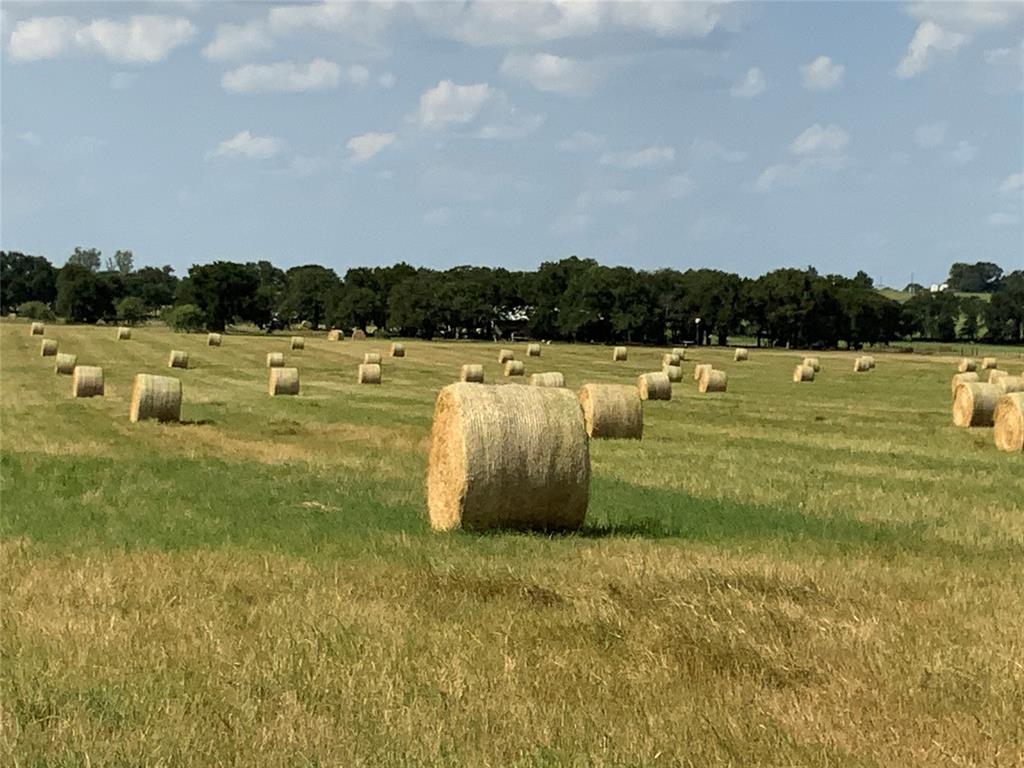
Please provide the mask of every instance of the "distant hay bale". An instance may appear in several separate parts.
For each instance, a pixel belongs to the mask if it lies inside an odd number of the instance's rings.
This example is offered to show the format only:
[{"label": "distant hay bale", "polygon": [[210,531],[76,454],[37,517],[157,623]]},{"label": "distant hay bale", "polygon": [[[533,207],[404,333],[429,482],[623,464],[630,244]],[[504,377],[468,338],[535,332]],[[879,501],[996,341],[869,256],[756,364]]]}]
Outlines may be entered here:
[{"label": "distant hay bale", "polygon": [[276,368],[283,367],[285,362],[284,354],[279,352],[267,353],[266,360],[266,368]]},{"label": "distant hay bale", "polygon": [[671,382],[667,374],[663,372],[651,372],[638,375],[637,381],[637,387],[639,394],[641,400],[662,400],[666,401],[671,400],[672,394],[672,389]]},{"label": "distant hay bale", "polygon": [[1024,391],[1024,376],[1003,376],[995,381],[993,385],[997,387],[1001,395],[1020,392]]},{"label": "distant hay bale", "polygon": [[55,361],[55,373],[59,375],[72,375],[77,363],[77,356],[72,354],[64,353],[57,353]]},{"label": "distant hay bale", "polygon": [[541,357],[541,345],[537,343],[532,343],[527,345],[527,353],[528,357]]},{"label": "distant hay bale", "polygon": [[169,355],[168,362],[168,367],[175,368],[186,369],[188,368],[189,358],[188,353],[180,350],[172,350]]},{"label": "distant hay bale", "polygon": [[73,369],[72,378],[72,393],[75,398],[100,396],[104,396],[104,376],[102,367],[92,366],[77,366]]},{"label": "distant hay bale", "polygon": [[672,354],[678,355],[680,361],[686,361],[686,352],[685,348],[673,348]]},{"label": "distant hay bale", "polygon": [[560,372],[543,372],[530,375],[529,384],[535,386],[560,388],[565,386],[564,375]]},{"label": "distant hay bale", "polygon": [[222,335],[219,333],[208,333],[207,340],[207,345],[214,347],[220,347],[222,343]]},{"label": "distant hay bale", "polygon": [[672,366],[677,367],[681,365],[681,359],[679,355],[673,352],[674,353],[666,353],[662,355],[662,364],[663,368],[666,366]]},{"label": "distant hay bale", "polygon": [[628,357],[628,351],[626,347],[622,346],[617,346],[613,348],[612,361],[627,361]]},{"label": "distant hay bale", "polygon": [[1015,453],[1021,453],[1024,449],[1024,392],[1019,392],[1003,395],[998,399],[994,413],[994,438],[996,447],[1000,450]]},{"label": "distant hay bale", "polygon": [[662,368],[662,372],[666,374],[671,382],[674,383],[681,382],[683,378],[683,371],[681,366],[677,365],[667,365],[663,364]]},{"label": "distant hay bale", "polygon": [[474,364],[465,364],[461,366],[460,377],[460,381],[472,383],[484,383],[484,370],[482,365]]},{"label": "distant hay bale", "polygon": [[510,349],[504,348],[499,350],[498,359],[498,364],[503,364],[507,362],[515,359],[514,352]]},{"label": "distant hay bale", "polygon": [[134,378],[132,390],[129,419],[132,423],[153,418],[163,422],[179,422],[182,397],[182,388],[180,380],[176,378],[146,374],[137,374]]},{"label": "distant hay bale", "polygon": [[587,384],[579,390],[578,397],[583,413],[586,432],[591,438],[624,439],[642,439],[643,421],[642,401],[637,387],[628,385],[610,384]]},{"label": "distant hay bale", "polygon": [[861,357],[867,363],[869,370],[873,370],[876,365],[874,356],[865,355]]},{"label": "distant hay bale", "polygon": [[327,340],[333,342],[338,342],[343,340],[343,336],[341,330],[334,329],[330,330],[327,336]]},{"label": "distant hay bale", "polygon": [[997,368],[997,359],[994,357],[984,357],[981,366],[983,370],[993,369]]},{"label": "distant hay bale", "polygon": [[812,366],[800,363],[796,366],[793,373],[793,382],[813,382],[815,379],[815,371]]},{"label": "distant hay bale", "polygon": [[973,382],[958,385],[954,398],[952,412],[954,425],[962,427],[992,426],[995,405],[1001,394],[996,386],[992,384]]},{"label": "distant hay bale", "polygon": [[698,364],[694,366],[693,378],[695,381],[699,381],[706,371],[712,370],[712,364]]},{"label": "distant hay bale", "polygon": [[566,389],[477,385],[458,383],[442,388],[435,407],[427,480],[427,498],[431,526],[437,530],[463,529],[478,531],[499,528],[553,530],[573,530],[583,525],[588,503],[590,468],[589,449],[582,411],[575,395]]},{"label": "distant hay bale", "polygon": [[801,364],[812,367],[815,373],[820,372],[821,368],[820,362],[818,357],[805,357]]},{"label": "distant hay bale", "polygon": [[294,367],[273,367],[269,369],[268,392],[271,396],[286,395],[299,395],[300,391],[300,381],[298,368]]},{"label": "distant hay bale", "polygon": [[698,383],[698,390],[703,393],[726,392],[727,388],[727,375],[724,371],[712,368],[704,372]]},{"label": "distant hay bale", "polygon": [[961,358],[957,369],[959,373],[973,372],[977,370],[977,361],[967,358]]},{"label": "distant hay bale", "polygon": [[525,375],[525,366],[524,362],[515,360],[509,360],[505,362],[503,370],[504,376],[508,377],[521,376]]},{"label": "distant hay bale", "polygon": [[749,351],[745,348],[736,348],[734,354],[734,361],[747,361],[749,356]]},{"label": "distant hay bale", "polygon": [[854,372],[865,372],[871,370],[870,361],[862,356],[855,359],[853,368]]},{"label": "distant hay bale", "polygon": [[363,364],[381,364],[382,360],[382,356],[380,352],[368,352],[364,354],[363,360]]},{"label": "distant hay bale", "polygon": [[116,335],[116,340],[131,340],[132,336],[131,328],[121,326],[117,328]]},{"label": "distant hay bale", "polygon": [[360,384],[381,384],[382,372],[381,365],[376,363],[365,363],[358,366],[358,371],[357,382]]},{"label": "distant hay bale", "polygon": [[290,342],[290,348],[293,350],[304,350],[304,337],[292,336]]},{"label": "distant hay bale", "polygon": [[951,380],[951,396],[955,396],[957,387],[963,383],[979,382],[980,380],[979,376],[977,372],[972,371],[970,372],[954,374]]},{"label": "distant hay bale", "polygon": [[404,358],[406,351],[403,343],[396,342],[391,344],[390,353],[391,357],[396,358]]},{"label": "distant hay bale", "polygon": [[55,356],[58,350],[58,344],[57,340],[44,338],[41,342],[40,353],[42,357]]},{"label": "distant hay bale", "polygon": [[352,333],[351,339],[354,341],[359,341],[366,340],[367,336],[364,330],[360,329],[354,329]]},{"label": "distant hay bale", "polygon": [[32,322],[30,329],[30,335],[44,335],[45,329],[45,325],[41,322]]}]

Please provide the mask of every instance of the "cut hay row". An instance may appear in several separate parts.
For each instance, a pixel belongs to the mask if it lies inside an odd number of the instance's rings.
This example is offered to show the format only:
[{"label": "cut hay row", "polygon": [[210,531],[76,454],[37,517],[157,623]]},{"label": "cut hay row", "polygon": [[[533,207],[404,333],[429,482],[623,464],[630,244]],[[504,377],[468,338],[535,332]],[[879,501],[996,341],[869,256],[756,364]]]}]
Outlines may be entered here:
[{"label": "cut hay row", "polygon": [[543,372],[530,375],[529,385],[543,387],[551,387],[560,388],[565,387],[565,382],[564,375],[560,372]]},{"label": "cut hay row", "polygon": [[734,361],[738,362],[743,361],[747,361],[749,357],[749,351],[745,348],[736,348],[734,355]]},{"label": "cut hay row", "polygon": [[57,340],[45,338],[41,340],[40,351],[40,355],[43,357],[55,356],[58,351],[58,344]]},{"label": "cut hay row", "polygon": [[809,366],[813,369],[815,373],[820,372],[821,368],[820,362],[818,357],[805,357],[802,362],[802,365]]},{"label": "cut hay row", "polygon": [[498,364],[504,364],[507,362],[515,359],[515,356],[513,350],[505,348],[499,350],[498,357]]},{"label": "cut hay row", "polygon": [[304,350],[304,337],[293,336],[290,340],[290,346],[291,350]]},{"label": "cut hay row", "polygon": [[132,336],[132,332],[130,328],[122,326],[117,328],[116,333],[116,340],[122,341],[127,340],[131,340]]},{"label": "cut hay row", "polygon": [[799,364],[795,367],[792,378],[794,382],[813,382],[815,379],[815,371],[812,366],[804,364]]},{"label": "cut hay row", "polygon": [[695,381],[699,381],[704,374],[704,372],[712,369],[712,364],[698,364],[694,366],[693,379]]},{"label": "cut hay row", "polygon": [[188,353],[180,350],[172,350],[169,355],[168,362],[168,367],[173,368],[187,369],[189,366],[189,358]]},{"label": "cut hay row", "polygon": [[681,357],[674,352],[670,353],[666,353],[662,355],[662,367],[669,366],[679,367],[681,364]]},{"label": "cut hay row", "polygon": [[73,369],[72,378],[72,395],[77,398],[99,396],[104,396],[104,376],[102,367],[92,366],[77,366]]},{"label": "cut hay row", "polygon": [[382,363],[382,356],[380,352],[369,352],[364,354],[363,360],[363,364],[376,364],[378,365]]},{"label": "cut hay row", "polygon": [[622,361],[627,361],[628,357],[628,351],[626,347],[622,346],[615,346],[613,350],[612,360],[617,362]]},{"label": "cut hay row", "polygon": [[516,360],[509,360],[505,362],[503,369],[504,376],[508,377],[525,376],[525,366],[524,362]]},{"label": "cut hay row", "polygon": [[951,396],[955,396],[957,387],[961,384],[975,382],[979,382],[980,378],[977,372],[973,371],[954,374],[951,380]]},{"label": "cut hay row", "polygon": [[64,353],[57,353],[55,360],[55,373],[59,375],[72,375],[77,363],[77,356],[72,354]]},{"label": "cut hay row", "polygon": [[380,363],[365,363],[358,366],[357,383],[362,384],[381,384],[382,376],[382,369]]},{"label": "cut hay row", "polygon": [[703,373],[698,383],[698,388],[701,393],[725,392],[727,389],[727,374],[723,371],[711,368]]},{"label": "cut hay row", "polygon": [[642,401],[637,387],[628,385],[610,384],[587,384],[579,390],[578,397],[583,413],[586,432],[593,439],[642,439],[643,421]]},{"label": "cut hay row", "polygon": [[460,381],[472,383],[484,383],[484,370],[482,365],[476,364],[465,364],[461,366],[460,375]]},{"label": "cut hay row", "polygon": [[273,367],[269,369],[268,388],[268,392],[271,396],[288,395],[294,396],[300,394],[300,380],[298,367]]},{"label": "cut hay row", "polygon": [[390,356],[394,358],[404,358],[406,353],[405,349],[404,344],[397,342],[391,344],[390,351]]},{"label": "cut hay row", "polygon": [[266,368],[276,368],[283,367],[285,363],[284,354],[279,352],[274,352],[266,354]]},{"label": "cut hay row", "polygon": [[683,371],[681,366],[677,365],[662,365],[662,372],[666,374],[672,383],[677,383],[682,381],[683,377]]},{"label": "cut hay row", "polygon": [[663,372],[651,372],[638,375],[637,381],[637,387],[639,394],[640,400],[657,400],[666,401],[671,400],[672,394],[672,389],[671,382],[667,374]]},{"label": "cut hay row", "polygon": [[34,336],[36,335],[43,336],[46,328],[42,322],[32,322],[30,328],[30,335]]},{"label": "cut hay row", "polygon": [[959,385],[955,392],[952,411],[954,425],[961,427],[973,427],[992,426],[995,407],[996,403],[1000,396],[999,390],[995,385],[977,382],[967,382]]},{"label": "cut hay row", "polygon": [[994,413],[994,437],[995,445],[999,450],[1016,453],[1024,452],[1024,392],[1018,392],[1004,395],[998,399]]},{"label": "cut hay row", "polygon": [[977,371],[978,366],[977,361],[969,358],[962,358],[958,365],[958,372],[962,373],[973,372]]},{"label": "cut hay row", "polygon": [[541,345],[537,343],[532,343],[527,345],[527,357],[541,357]]},{"label": "cut hay row", "polygon": [[153,419],[164,422],[179,422],[182,397],[182,383],[176,378],[146,374],[137,374],[134,378],[132,390],[129,419],[134,423],[142,420]]},{"label": "cut hay row", "polygon": [[222,343],[222,335],[219,333],[214,333],[210,332],[212,333],[208,333],[207,340],[207,345],[213,347],[220,347]]},{"label": "cut hay row", "polygon": [[457,383],[444,387],[438,395],[434,413],[427,478],[427,500],[431,526],[438,530],[464,529],[476,531],[499,528],[553,530],[577,529],[584,523],[589,495],[590,463],[588,441],[582,410],[574,393],[558,388],[500,386]]}]

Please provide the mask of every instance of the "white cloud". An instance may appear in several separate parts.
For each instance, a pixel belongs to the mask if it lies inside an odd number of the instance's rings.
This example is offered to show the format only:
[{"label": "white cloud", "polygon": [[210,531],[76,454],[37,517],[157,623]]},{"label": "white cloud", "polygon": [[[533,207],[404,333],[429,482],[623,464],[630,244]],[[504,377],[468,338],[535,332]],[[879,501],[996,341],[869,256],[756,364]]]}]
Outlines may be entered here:
[{"label": "white cloud", "polygon": [[569,137],[557,143],[557,149],[564,152],[578,153],[587,152],[593,152],[602,149],[606,142],[605,137],[596,134],[581,130],[577,130]]},{"label": "white cloud", "polygon": [[843,65],[833,63],[829,56],[817,56],[814,61],[800,68],[803,87],[808,90],[823,91],[832,90],[841,84],[845,69]]},{"label": "white cloud", "polygon": [[291,3],[274,7],[268,12],[267,23],[271,33],[278,35],[285,35],[304,29],[309,29],[341,35],[352,41],[375,46],[380,36],[392,23],[398,7],[395,3],[343,2],[327,1],[310,4]]},{"label": "white cloud", "polygon": [[113,74],[110,79],[110,87],[115,90],[126,90],[132,87],[138,79],[138,73],[132,72],[126,72],[120,71]]},{"label": "white cloud", "polygon": [[348,67],[346,71],[347,80],[352,84],[361,88],[366,86],[370,79],[370,71],[365,65],[355,64]]},{"label": "white cloud", "polygon": [[222,87],[227,91],[233,93],[298,92],[330,89],[338,86],[340,79],[340,68],[336,63],[321,59],[314,59],[304,68],[292,62],[282,62],[265,65],[248,64],[225,73],[221,80]]},{"label": "white cloud", "polygon": [[1014,53],[1014,49],[1009,48],[987,49],[983,55],[984,60],[991,65],[996,65],[1009,58]]},{"label": "white cloud", "polygon": [[361,163],[370,159],[387,147],[393,144],[396,138],[396,133],[384,133],[371,132],[349,139],[346,146],[349,151],[351,161],[355,163]]},{"label": "white cloud", "polygon": [[426,213],[422,217],[423,222],[430,226],[442,226],[448,223],[451,217],[451,210],[447,207],[438,207]]},{"label": "white cloud", "polygon": [[755,189],[760,192],[767,193],[778,187],[792,187],[804,185],[819,177],[825,172],[837,172],[843,170],[847,167],[847,159],[840,155],[826,155],[819,157],[805,157],[793,164],[776,164],[765,169],[755,183]]},{"label": "white cloud", "polygon": [[948,124],[944,121],[927,124],[923,124],[917,127],[914,134],[915,141],[921,148],[934,148],[941,145],[945,140]]},{"label": "white cloud", "polygon": [[217,157],[238,158],[261,160],[270,159],[279,153],[283,147],[283,143],[279,138],[254,136],[250,131],[244,130],[229,139],[223,141],[207,155],[208,159]]},{"label": "white cloud", "polygon": [[30,61],[53,58],[64,54],[74,41],[74,34],[79,25],[74,19],[67,17],[36,17],[20,21],[15,24],[8,43],[8,50],[12,59],[20,61]]},{"label": "white cloud", "polygon": [[156,15],[135,15],[125,21],[98,19],[83,24],[69,17],[37,17],[19,21],[12,32],[8,48],[12,58],[21,62],[55,58],[72,52],[101,54],[113,61],[124,63],[153,63],[163,60],[172,50],[189,42],[196,30],[189,19]]},{"label": "white cloud", "polygon": [[654,167],[673,163],[675,159],[675,148],[664,146],[653,146],[647,148],[630,152],[612,152],[604,153],[600,158],[600,163],[606,165],[628,170]]},{"label": "white cloud", "polygon": [[524,138],[535,132],[544,122],[544,116],[525,112],[508,105],[503,94],[496,102],[497,106],[494,111],[493,117],[481,127],[477,134],[478,138],[489,139],[500,139],[511,140]]},{"label": "white cloud", "polygon": [[382,88],[389,89],[395,86],[397,82],[397,78],[392,72],[386,72],[377,77],[377,82]]},{"label": "white cloud", "polygon": [[505,76],[528,82],[541,91],[561,93],[584,93],[592,90],[598,79],[598,73],[593,65],[573,59],[542,52],[534,54],[508,54],[501,64],[500,71]]},{"label": "white cloud", "polygon": [[979,152],[978,147],[966,140],[960,140],[950,154],[950,158],[956,165],[964,165],[973,161]]},{"label": "white cloud", "polygon": [[669,178],[666,184],[666,193],[670,198],[677,199],[689,196],[696,188],[696,184],[687,173],[673,175]]},{"label": "white cloud", "polygon": [[1024,191],[1024,171],[1008,175],[1000,185],[999,190],[1001,194],[1014,196]]},{"label": "white cloud", "polygon": [[215,38],[201,51],[207,59],[217,61],[234,60],[272,48],[272,41],[264,23],[260,19],[244,24],[219,24],[216,29]]},{"label": "white cloud", "polygon": [[841,152],[848,145],[850,137],[846,131],[835,125],[822,126],[816,123],[795,138],[790,148],[793,153],[799,155],[804,155]]},{"label": "white cloud", "polygon": [[494,98],[495,90],[487,82],[469,85],[457,85],[449,80],[442,80],[434,87],[421,94],[417,116],[420,126],[430,129],[440,129],[452,125],[464,125],[473,121],[490,99]]},{"label": "white cloud", "polygon": [[904,79],[914,77],[922,73],[932,65],[936,54],[953,53],[969,41],[966,35],[945,29],[932,21],[925,21],[919,25],[909,45],[906,53],[899,63],[896,69],[897,76]]},{"label": "white cloud", "polygon": [[989,225],[998,228],[1017,226],[1020,221],[1020,217],[1017,213],[995,212],[990,214],[987,218]]},{"label": "white cloud", "polygon": [[703,139],[695,139],[691,144],[689,150],[691,158],[700,161],[720,160],[729,163],[738,163],[747,159],[748,153],[744,151],[728,149],[716,141]]},{"label": "white cloud", "polygon": [[742,79],[733,85],[730,89],[730,93],[733,97],[740,98],[753,98],[766,90],[766,81],[763,72],[758,67],[753,67],[748,70]]},{"label": "white cloud", "polygon": [[1005,26],[1024,15],[1024,9],[1019,3],[998,1],[973,0],[969,2],[918,2],[910,4],[907,8],[907,14],[920,21],[933,21],[949,28],[964,31],[975,31],[987,28],[995,28]]}]

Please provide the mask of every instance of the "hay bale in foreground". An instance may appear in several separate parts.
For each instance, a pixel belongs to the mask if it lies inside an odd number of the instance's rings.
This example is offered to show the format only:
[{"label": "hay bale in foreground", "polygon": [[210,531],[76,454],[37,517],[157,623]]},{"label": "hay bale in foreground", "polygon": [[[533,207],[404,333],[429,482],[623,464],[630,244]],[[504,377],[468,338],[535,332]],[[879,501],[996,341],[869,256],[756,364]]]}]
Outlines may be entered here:
[{"label": "hay bale in foreground", "polygon": [[686,361],[686,352],[685,348],[672,348],[672,354],[678,355],[680,361]]},{"label": "hay bale in foreground", "polygon": [[58,344],[57,340],[45,338],[41,340],[40,350],[40,354],[42,357],[55,356],[58,350]]},{"label": "hay bale in foreground", "polygon": [[638,375],[637,381],[637,387],[639,394],[640,400],[661,400],[666,401],[671,400],[672,392],[671,382],[667,374],[663,372],[651,372]]},{"label": "hay bale in foreground", "polygon": [[146,374],[137,374],[134,378],[132,390],[129,419],[134,423],[142,420],[156,419],[162,422],[179,422],[182,397],[182,388],[180,380],[176,378]]},{"label": "hay bale in foreground", "polygon": [[338,342],[343,340],[343,336],[341,330],[333,329],[328,332],[327,340],[333,342]]},{"label": "hay bale in foreground", "polygon": [[804,364],[799,364],[795,367],[792,378],[794,382],[813,382],[815,379],[815,371],[812,366]]},{"label": "hay bale in foreground", "polygon": [[662,355],[662,362],[663,370],[665,366],[672,366],[677,367],[681,365],[681,359],[678,354],[674,353],[666,353]]},{"label": "hay bale in foreground", "polygon": [[508,377],[521,376],[525,375],[525,366],[524,362],[515,360],[509,360],[505,362],[503,369],[504,376]]},{"label": "hay bale in foreground", "polygon": [[993,383],[1002,395],[1024,391],[1024,376],[1003,376]]},{"label": "hay bale in foreground", "polygon": [[963,383],[977,382],[981,381],[977,372],[972,371],[970,372],[954,374],[951,380],[951,396],[955,396],[957,387]]},{"label": "hay bale in foreground", "polygon": [[975,382],[968,382],[958,386],[955,392],[952,411],[954,426],[966,427],[992,426],[995,406],[1001,394],[996,386],[991,384]]},{"label": "hay bale in foreground", "polygon": [[574,393],[564,389],[533,387],[517,387],[456,383],[443,388],[438,395],[432,428],[427,481],[427,499],[431,526],[437,530],[465,529],[478,531],[500,528],[552,530],[578,529],[584,522],[589,496],[590,458],[582,410]]},{"label": "hay bale in foreground", "polygon": [[104,376],[102,367],[92,366],[77,366],[73,369],[72,378],[72,395],[77,398],[83,397],[104,396]]},{"label": "hay bale in foreground", "polygon": [[357,383],[362,384],[381,384],[382,376],[382,369],[380,364],[376,363],[365,363],[358,366]]},{"label": "hay bale in foreground", "polygon": [[528,357],[541,357],[541,345],[537,343],[532,343],[527,345],[527,353]]},{"label": "hay bale in foreground", "polygon": [[514,352],[510,349],[504,348],[499,350],[498,357],[498,363],[503,364],[507,362],[515,359]]},{"label": "hay bale in foreground", "polygon": [[72,375],[77,363],[77,356],[72,354],[64,353],[57,353],[55,361],[55,373],[59,375]]},{"label": "hay bale in foreground", "polygon": [[666,374],[671,382],[674,383],[681,382],[683,378],[683,371],[680,365],[667,365],[663,364],[662,368],[662,372]]},{"label": "hay bale in foreground", "polygon": [[628,385],[610,384],[587,384],[579,390],[578,397],[583,413],[586,432],[591,438],[626,439],[641,439],[643,430],[642,401],[637,387]]},{"label": "hay bale in foreground", "polygon": [[472,383],[484,383],[484,370],[482,365],[474,364],[465,364],[461,366],[460,377],[460,381]]},{"label": "hay bale in foreground", "polygon": [[703,373],[698,383],[698,388],[701,393],[718,392],[725,392],[727,389],[727,374],[721,370],[711,368]]},{"label": "hay bale in foreground", "polygon": [[988,370],[997,368],[997,361],[995,357],[984,357],[981,366],[983,370]]},{"label": "hay bale in foreground", "polygon": [[967,358],[961,358],[957,369],[959,373],[975,372],[977,369],[977,361]]},{"label": "hay bale in foreground", "polygon": [[222,343],[222,334],[212,332],[208,333],[207,340],[207,345],[214,347],[220,347]]},{"label": "hay bale in foreground", "polygon": [[812,367],[815,373],[820,372],[821,368],[820,362],[818,357],[805,357],[802,362],[802,365],[804,365]]},{"label": "hay bale in foreground", "polygon": [[626,347],[622,346],[617,346],[613,348],[612,361],[627,361],[628,357],[628,351]]},{"label": "hay bale in foreground", "polygon": [[354,329],[351,337],[352,341],[362,341],[367,339],[367,335],[364,330],[360,329]]},{"label": "hay bale in foreground", "polygon": [[745,348],[736,348],[734,355],[734,361],[748,361],[749,351]]},{"label": "hay bale in foreground", "polygon": [[390,356],[394,358],[405,358],[406,351],[403,343],[396,342],[391,344],[390,351]]},{"label": "hay bale in foreground", "polygon": [[285,359],[283,353],[277,352],[267,353],[266,360],[266,368],[274,368],[283,367],[285,363]]},{"label": "hay bale in foreground", "polygon": [[173,368],[188,369],[189,358],[188,353],[180,350],[172,350],[169,355],[168,362],[168,367]]},{"label": "hay bale in foreground", "polygon": [[299,395],[300,391],[300,381],[298,368],[294,367],[273,367],[269,369],[268,388],[268,392],[271,396],[286,395]]},{"label": "hay bale in foreground", "polygon": [[382,360],[382,356],[380,352],[369,352],[364,354],[363,364],[381,364]]},{"label": "hay bale in foreground", "polygon": [[529,382],[531,386],[552,387],[558,388],[565,387],[564,375],[560,372],[543,372],[530,375]]},{"label": "hay bale in foreground", "polygon": [[855,358],[853,368],[854,372],[866,372],[871,370],[870,361],[862,356]]},{"label": "hay bale in foreground", "polygon": [[706,371],[712,370],[712,364],[698,364],[694,366],[693,378],[695,381],[699,381]]},{"label": "hay bale in foreground", "polygon": [[116,340],[131,340],[132,336],[131,328],[126,327],[122,326],[117,328],[116,335]]},{"label": "hay bale in foreground", "polygon": [[994,413],[994,435],[995,445],[999,450],[1016,453],[1024,452],[1024,392],[1018,392],[1004,395],[998,399]]},{"label": "hay bale in foreground", "polygon": [[45,329],[45,325],[41,322],[32,322],[30,329],[30,335],[37,335],[41,336],[44,335]]},{"label": "hay bale in foreground", "polygon": [[290,342],[290,348],[293,350],[304,350],[304,337],[292,336]]}]

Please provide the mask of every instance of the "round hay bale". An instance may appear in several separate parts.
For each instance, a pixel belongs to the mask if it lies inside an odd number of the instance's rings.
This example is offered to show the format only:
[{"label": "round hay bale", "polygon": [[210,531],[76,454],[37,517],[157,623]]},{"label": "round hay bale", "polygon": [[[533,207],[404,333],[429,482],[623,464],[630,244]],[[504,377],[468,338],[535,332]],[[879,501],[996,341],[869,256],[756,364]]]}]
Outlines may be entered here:
[{"label": "round hay bale", "polygon": [[366,340],[367,336],[364,330],[360,329],[354,329],[350,338],[354,341],[361,341]]},{"label": "round hay bale", "polygon": [[396,358],[405,358],[406,351],[403,343],[396,342],[391,344],[390,353],[391,357]]},{"label": "round hay bale", "polygon": [[484,383],[484,370],[482,365],[474,364],[465,364],[461,366],[460,377],[460,381],[472,383]]},{"label": "round hay bale", "polygon": [[122,326],[117,328],[116,335],[116,340],[131,340],[132,334],[131,329],[127,327]]},{"label": "round hay bale", "polygon": [[683,378],[683,371],[680,365],[671,365],[663,364],[662,368],[662,372],[666,374],[671,382],[674,383],[681,382]]},{"label": "round hay bale", "polygon": [[971,371],[972,372],[958,373],[953,376],[951,380],[951,396],[955,396],[957,387],[963,383],[977,382],[981,381],[977,372]]},{"label": "round hay bale", "polygon": [[700,381],[705,372],[712,369],[712,364],[698,364],[694,366],[693,379],[696,381]]},{"label": "round hay bale", "polygon": [[134,423],[142,420],[156,419],[162,422],[179,422],[182,397],[182,386],[180,380],[176,378],[146,374],[137,374],[134,378],[132,390],[129,419]]},{"label": "round hay bale", "polygon": [[686,361],[686,352],[685,348],[673,348],[672,353],[678,356],[680,361]]},{"label": "round hay bale", "polygon": [[997,368],[997,361],[995,357],[984,357],[981,366],[983,370],[988,370]]},{"label": "round hay bale", "polygon": [[681,365],[681,359],[679,355],[673,352],[674,353],[666,353],[662,355],[662,362],[663,370],[665,366],[670,366],[677,367]]},{"label": "round hay bale", "polygon": [[456,383],[443,388],[438,395],[432,429],[427,482],[428,507],[431,526],[437,530],[463,529],[477,531],[500,528],[552,530],[578,529],[584,522],[588,503],[590,470],[589,447],[582,411],[574,393],[564,389],[533,387],[517,387]]},{"label": "round hay bale", "polygon": [[298,395],[300,391],[299,369],[295,367],[273,367],[269,369],[268,392],[271,396],[286,395]]},{"label": "round hay bale", "polygon": [[637,379],[637,387],[639,394],[641,400],[662,400],[666,401],[671,400],[672,392],[671,382],[667,374],[663,372],[652,372],[639,375]]},{"label": "round hay bale", "polygon": [[334,329],[329,331],[327,336],[327,340],[333,342],[338,342],[343,340],[343,336],[341,330]]},{"label": "round hay bale", "polygon": [[292,336],[290,342],[290,348],[293,350],[304,350],[304,337]]},{"label": "round hay bale", "polygon": [[958,372],[962,373],[971,372],[975,372],[977,369],[977,363],[975,360],[967,358],[962,358],[958,365]]},{"label": "round hay bale", "polygon": [[358,370],[357,382],[360,384],[381,384],[382,372],[381,365],[376,363],[366,363],[359,365]]},{"label": "round hay bale", "polygon": [[363,364],[381,364],[382,360],[381,352],[369,352],[364,354]]},{"label": "round hay bale", "polygon": [[284,353],[278,352],[267,353],[266,360],[266,368],[276,368],[283,367],[285,363]]},{"label": "round hay bale", "polygon": [[72,393],[74,397],[104,396],[104,376],[102,367],[92,366],[77,366],[73,369],[72,378]]},{"label": "round hay bale", "polygon": [[745,348],[736,348],[734,354],[734,361],[748,361],[749,351]]},{"label": "round hay bale", "polygon": [[1024,391],[1024,376],[1005,376],[996,380],[994,384],[1002,395]]},{"label": "round hay bale", "polygon": [[560,372],[544,372],[531,375],[529,381],[530,385],[544,387],[553,387],[560,388],[565,386],[564,375]]},{"label": "round hay bale", "polygon": [[188,367],[189,358],[188,353],[180,350],[172,350],[169,355],[168,362],[168,367],[173,368],[187,369]]},{"label": "round hay bale", "polygon": [[793,382],[813,382],[815,379],[815,371],[812,366],[804,364],[798,364],[795,368],[793,374]]},{"label": "round hay bale", "polygon": [[642,401],[637,387],[628,385],[610,384],[586,384],[577,394],[583,413],[586,432],[592,438],[625,439],[641,439],[643,428]]},{"label": "round hay bale", "polygon": [[541,357],[541,345],[537,343],[532,343],[527,345],[527,353],[528,357]]},{"label": "round hay bale", "polygon": [[507,360],[504,365],[503,372],[505,377],[521,376],[525,375],[525,366],[524,362],[515,360]]},{"label": "round hay bale", "polygon": [[1019,392],[1003,395],[998,399],[994,413],[994,438],[996,447],[1000,450],[1015,453],[1021,453],[1024,449],[1024,392]]},{"label": "round hay bale", "polygon": [[514,352],[510,349],[504,348],[499,350],[498,359],[498,364],[503,364],[507,362],[515,359]]},{"label": "round hay bale", "polygon": [[712,368],[704,372],[698,383],[698,390],[703,393],[724,392],[727,390],[727,374],[723,371]]},{"label": "round hay bale", "polygon": [[875,357],[866,355],[862,357],[868,366],[869,370],[873,370],[875,367]]},{"label": "round hay bale", "polygon": [[991,369],[987,380],[989,384],[990,383],[994,384],[1000,379],[1005,377],[1009,375],[1008,372],[1002,370],[996,369]]},{"label": "round hay bale", "polygon": [[40,353],[42,357],[55,356],[58,350],[58,344],[57,340],[44,338],[41,342]]},{"label": "round hay bale", "polygon": [[220,347],[222,342],[222,334],[218,333],[208,333],[207,340],[207,345],[214,347]]},{"label": "round hay bale", "polygon": [[955,426],[966,427],[992,426],[995,406],[1000,394],[999,390],[995,385],[976,382],[967,382],[959,385],[956,390],[953,403],[953,421]]},{"label": "round hay bale", "polygon": [[627,361],[628,357],[628,351],[626,347],[622,346],[617,346],[613,348],[612,361]]},{"label": "round hay bale", "polygon": [[77,363],[77,356],[72,354],[64,353],[57,353],[55,361],[55,373],[59,375],[72,375]]},{"label": "round hay bale", "polygon": [[820,372],[821,368],[819,358],[817,357],[805,357],[801,364],[812,367],[815,373]]},{"label": "round hay bale", "polygon": [[45,325],[41,322],[32,322],[30,329],[30,335],[37,335],[41,336],[44,335],[45,329]]},{"label": "round hay bale", "polygon": [[854,372],[863,372],[870,371],[870,362],[867,358],[863,357],[857,357],[854,361],[853,368]]}]

